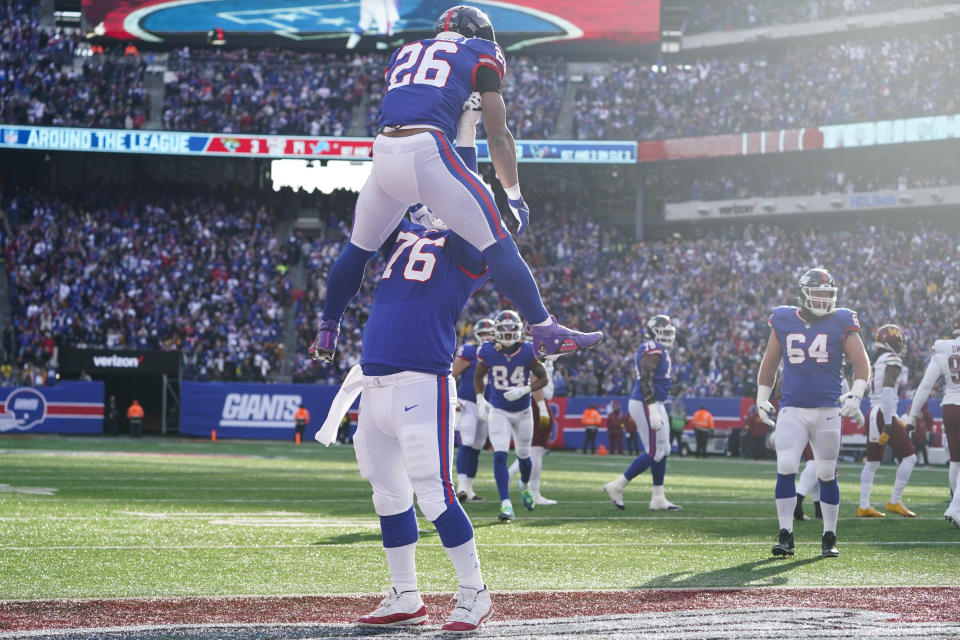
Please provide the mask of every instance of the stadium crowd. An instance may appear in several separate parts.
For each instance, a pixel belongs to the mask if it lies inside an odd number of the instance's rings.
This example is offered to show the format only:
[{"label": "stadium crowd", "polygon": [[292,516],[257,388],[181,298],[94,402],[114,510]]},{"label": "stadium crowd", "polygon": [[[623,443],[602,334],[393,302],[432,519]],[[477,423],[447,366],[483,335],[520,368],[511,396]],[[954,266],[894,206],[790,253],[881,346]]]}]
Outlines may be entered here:
[{"label": "stadium crowd", "polygon": [[51,27],[43,27],[37,17],[39,3],[0,3],[0,123],[139,129],[148,117],[144,80],[145,62],[137,56],[125,56],[114,53],[80,58],[74,57],[79,39],[77,35],[66,35]]},{"label": "stadium crowd", "polygon": [[801,2],[765,2],[754,0],[710,0],[692,4],[686,20],[684,32],[689,35],[706,32],[746,29],[778,24],[788,24],[862,15],[882,12],[949,4],[947,0],[808,0]]},{"label": "stadium crowd", "polygon": [[724,56],[708,56],[683,64],[673,62],[644,66],[635,61],[615,61],[606,72],[586,75],[576,92],[575,135],[578,139],[656,139],[811,126],[915,116],[957,113],[960,104],[952,83],[960,68],[960,38],[955,34],[918,33],[881,39],[853,38],[826,45],[794,44],[779,52],[748,51]]},{"label": "stadium crowd", "polygon": [[4,245],[9,276],[15,344],[4,355],[27,379],[31,371],[56,371],[58,345],[139,349],[182,349],[184,378],[202,380],[263,380],[284,354],[280,331],[291,288],[286,272],[286,254],[273,229],[275,213],[266,202],[248,194],[217,193],[201,187],[171,195],[130,192],[109,197],[97,194],[96,188],[69,198],[21,193],[6,197],[2,203],[14,233]]}]

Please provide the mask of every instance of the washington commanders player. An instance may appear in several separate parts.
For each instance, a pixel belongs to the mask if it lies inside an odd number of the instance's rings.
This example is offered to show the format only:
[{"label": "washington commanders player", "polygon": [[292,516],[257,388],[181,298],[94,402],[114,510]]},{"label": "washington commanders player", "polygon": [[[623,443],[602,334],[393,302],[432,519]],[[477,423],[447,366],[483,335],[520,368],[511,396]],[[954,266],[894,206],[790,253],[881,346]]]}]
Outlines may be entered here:
[{"label": "washington commanders player", "polygon": [[944,514],[945,519],[960,528],[960,491],[958,485],[958,475],[960,475],[960,311],[952,319],[952,339],[938,340],[934,343],[930,360],[914,398],[910,409],[903,422],[909,426],[915,425],[937,380],[942,376],[944,380],[944,390],[941,402],[943,413],[943,423],[948,443],[950,459],[949,474],[949,484],[953,499]]},{"label": "washington commanders player", "polygon": [[902,494],[917,461],[914,447],[905,427],[898,418],[896,412],[900,389],[901,373],[903,369],[902,355],[907,344],[902,328],[895,324],[887,324],[878,328],[875,334],[873,348],[876,353],[869,390],[870,409],[867,418],[867,454],[860,478],[860,501],[856,513],[858,517],[884,518],[885,514],[870,506],[870,496],[876,471],[882,462],[885,447],[889,443],[896,457],[900,459],[892,494],[886,505],[886,510],[907,517],[915,517],[915,513],[902,504]]}]

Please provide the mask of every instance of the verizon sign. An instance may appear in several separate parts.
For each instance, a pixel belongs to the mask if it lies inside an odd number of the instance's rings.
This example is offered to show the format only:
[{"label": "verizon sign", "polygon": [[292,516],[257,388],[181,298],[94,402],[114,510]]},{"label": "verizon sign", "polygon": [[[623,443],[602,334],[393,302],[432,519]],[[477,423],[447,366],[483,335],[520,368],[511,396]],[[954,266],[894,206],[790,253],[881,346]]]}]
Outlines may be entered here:
[{"label": "verizon sign", "polygon": [[178,379],[180,368],[180,353],[176,351],[147,351],[104,349],[81,349],[66,347],[61,352],[61,370],[68,374],[78,374],[83,371],[95,376],[120,375],[166,375]]},{"label": "verizon sign", "polygon": [[99,368],[106,367],[130,369],[134,369],[138,368],[143,360],[144,356],[134,357],[128,357],[120,356],[116,354],[106,356],[93,356],[94,365]]}]

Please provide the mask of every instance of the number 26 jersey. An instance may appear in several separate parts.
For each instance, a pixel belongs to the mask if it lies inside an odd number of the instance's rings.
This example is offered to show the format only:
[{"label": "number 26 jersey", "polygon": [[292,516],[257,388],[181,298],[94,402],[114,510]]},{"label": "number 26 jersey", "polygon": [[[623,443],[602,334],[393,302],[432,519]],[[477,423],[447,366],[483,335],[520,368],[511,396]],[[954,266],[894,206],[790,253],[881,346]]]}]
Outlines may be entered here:
[{"label": "number 26 jersey", "polygon": [[385,73],[386,90],[378,119],[378,128],[393,125],[430,125],[440,128],[452,141],[456,136],[456,128],[465,101],[477,88],[477,72],[482,67],[488,67],[496,73],[502,83],[506,73],[505,57],[498,43],[478,38],[468,38],[454,34],[440,34],[446,37],[421,40],[406,44],[393,53]]},{"label": "number 26 jersey", "polygon": [[841,392],[842,369],[844,358],[844,341],[851,332],[860,332],[860,325],[856,312],[846,308],[838,308],[830,315],[809,321],[800,315],[800,308],[793,306],[782,306],[774,309],[768,320],[780,343],[782,351],[783,375],[781,406],[811,408],[836,406]]}]

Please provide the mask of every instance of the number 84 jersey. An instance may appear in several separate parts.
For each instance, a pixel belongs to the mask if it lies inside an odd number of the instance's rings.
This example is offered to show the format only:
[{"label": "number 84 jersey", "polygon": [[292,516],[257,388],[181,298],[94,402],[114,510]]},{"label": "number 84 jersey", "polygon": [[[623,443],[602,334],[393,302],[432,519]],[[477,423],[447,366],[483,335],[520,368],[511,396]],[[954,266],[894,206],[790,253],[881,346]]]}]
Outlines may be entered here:
[{"label": "number 84 jersey", "polygon": [[488,67],[496,73],[502,83],[506,73],[505,57],[498,43],[478,38],[468,38],[453,34],[442,34],[443,38],[425,39],[407,44],[395,51],[385,72],[386,92],[383,99],[378,120],[378,128],[393,125],[430,125],[440,128],[452,141],[456,136],[456,129],[464,103],[472,92],[477,91],[477,72],[482,67]]},{"label": "number 84 jersey", "polygon": [[860,332],[860,325],[856,312],[845,308],[838,308],[832,313],[824,317],[808,320],[800,314],[800,308],[793,306],[782,306],[774,309],[768,320],[780,343],[782,351],[783,375],[781,406],[811,408],[836,406],[841,392],[842,371],[844,359],[844,341],[851,332]]},{"label": "number 84 jersey", "polygon": [[478,350],[477,358],[487,366],[488,370],[485,396],[493,407],[512,412],[521,411],[531,406],[531,396],[528,394],[514,401],[510,401],[504,398],[503,393],[511,387],[529,384],[531,366],[536,360],[532,345],[529,341],[515,344],[512,352],[497,351],[493,342],[484,342]]}]

